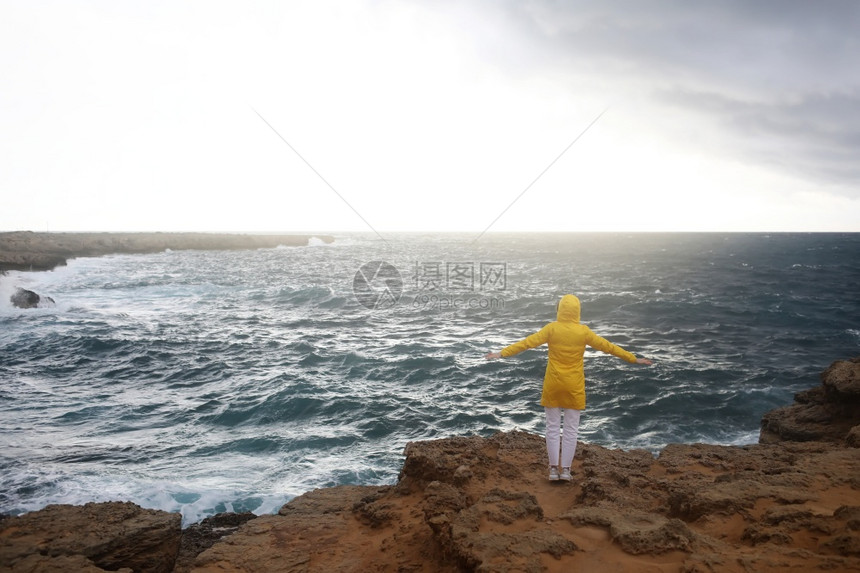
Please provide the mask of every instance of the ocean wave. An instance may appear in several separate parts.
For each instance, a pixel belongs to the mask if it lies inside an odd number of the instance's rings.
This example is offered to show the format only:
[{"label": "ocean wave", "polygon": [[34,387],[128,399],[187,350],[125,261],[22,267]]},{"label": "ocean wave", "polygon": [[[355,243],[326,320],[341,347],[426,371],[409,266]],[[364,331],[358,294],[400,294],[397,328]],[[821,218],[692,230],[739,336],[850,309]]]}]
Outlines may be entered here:
[{"label": "ocean wave", "polygon": [[[854,291],[860,278],[858,237],[724,235],[548,236],[511,240],[487,235],[476,245],[458,236],[396,237],[387,244],[363,235],[308,249],[270,249],[246,252],[179,252],[78,259],[52,273],[0,277],[0,297],[10,277],[57,299],[57,308],[25,310],[0,306],[0,364],[8,380],[0,390],[0,512],[19,512],[59,503],[122,499],[183,514],[186,523],[227,509],[272,513],[292,496],[325,485],[393,483],[399,470],[404,445],[412,440],[520,429],[542,433],[541,383],[547,363],[544,347],[499,362],[482,357],[532,333],[555,318],[555,303],[563,293],[581,296],[583,321],[603,336],[657,363],[645,369],[590,350],[586,356],[588,407],[582,419],[581,438],[604,446],[657,450],[671,441],[744,444],[755,441],[762,413],[791,402],[793,393],[812,385],[830,361],[857,353],[860,310]],[[417,262],[505,262],[506,288],[489,293],[476,286],[468,296],[494,296],[505,301],[501,307],[436,310],[412,307],[410,298],[420,293],[411,275]],[[352,279],[362,262],[387,259],[401,271],[405,297],[392,309],[372,311],[359,305],[352,291]],[[461,295],[441,285],[441,296]]]}]

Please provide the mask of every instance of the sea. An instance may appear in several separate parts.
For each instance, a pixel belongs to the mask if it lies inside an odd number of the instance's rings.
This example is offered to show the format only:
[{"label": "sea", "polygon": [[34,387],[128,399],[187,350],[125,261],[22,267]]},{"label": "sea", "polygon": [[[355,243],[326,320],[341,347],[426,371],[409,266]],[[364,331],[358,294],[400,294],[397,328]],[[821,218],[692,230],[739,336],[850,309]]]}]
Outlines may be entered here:
[{"label": "sea", "polygon": [[[315,237],[308,246],[239,251],[178,251],[75,259],[51,272],[8,272],[0,282],[0,513],[18,514],[61,503],[119,500],[182,514],[186,526],[223,510],[272,514],[292,498],[313,489],[344,484],[380,485],[396,483],[407,442],[517,430],[543,434],[544,420],[539,400],[546,359],[545,346],[502,360],[486,361],[484,355],[521,339],[554,320],[559,296],[572,292],[582,300],[582,321],[598,334],[655,364],[641,367],[590,349],[586,354],[587,402],[579,439],[610,448],[645,449],[656,455],[667,443],[756,444],[763,413],[792,403],[794,393],[819,384],[819,374],[834,361],[860,355],[860,234],[725,233],[396,234],[337,234],[331,244]],[[55,300],[36,309],[13,309],[8,297],[18,285]]]}]

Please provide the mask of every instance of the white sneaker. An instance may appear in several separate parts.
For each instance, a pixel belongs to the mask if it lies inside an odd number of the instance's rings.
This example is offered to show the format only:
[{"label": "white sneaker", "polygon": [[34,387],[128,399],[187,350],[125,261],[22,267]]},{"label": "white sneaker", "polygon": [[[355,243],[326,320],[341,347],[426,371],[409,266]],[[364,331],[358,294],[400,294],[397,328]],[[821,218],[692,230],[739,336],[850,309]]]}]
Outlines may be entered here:
[{"label": "white sneaker", "polygon": [[557,478],[564,481],[571,481],[571,472],[569,467],[564,467],[566,468],[562,468],[561,475]]},{"label": "white sneaker", "polygon": [[559,473],[557,467],[553,466],[550,469],[549,474],[549,478],[548,476],[549,481],[558,481],[560,478]]}]

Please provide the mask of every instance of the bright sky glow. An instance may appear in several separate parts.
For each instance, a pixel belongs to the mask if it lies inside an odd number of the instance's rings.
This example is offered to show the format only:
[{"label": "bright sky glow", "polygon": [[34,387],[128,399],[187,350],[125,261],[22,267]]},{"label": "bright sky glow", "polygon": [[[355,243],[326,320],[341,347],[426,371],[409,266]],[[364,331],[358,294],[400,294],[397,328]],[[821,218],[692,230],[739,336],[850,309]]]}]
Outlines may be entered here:
[{"label": "bright sky glow", "polygon": [[602,110],[609,110],[490,230],[504,231],[860,231],[860,4],[852,1],[556,2],[390,0],[205,2],[55,2],[0,2],[0,230],[330,232],[370,229],[258,116],[259,112],[377,231],[482,231]]}]

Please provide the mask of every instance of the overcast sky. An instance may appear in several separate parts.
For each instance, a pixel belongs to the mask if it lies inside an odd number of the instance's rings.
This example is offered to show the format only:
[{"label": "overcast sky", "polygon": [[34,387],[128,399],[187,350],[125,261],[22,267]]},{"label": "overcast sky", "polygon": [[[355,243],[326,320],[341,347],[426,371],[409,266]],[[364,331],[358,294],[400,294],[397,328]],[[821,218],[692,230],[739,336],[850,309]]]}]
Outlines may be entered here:
[{"label": "overcast sky", "polygon": [[860,2],[852,0],[626,1],[490,1],[400,0],[188,2],[184,1],[25,2],[0,0],[0,230],[103,231],[468,231],[596,231],[860,231]]}]

